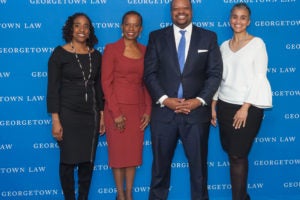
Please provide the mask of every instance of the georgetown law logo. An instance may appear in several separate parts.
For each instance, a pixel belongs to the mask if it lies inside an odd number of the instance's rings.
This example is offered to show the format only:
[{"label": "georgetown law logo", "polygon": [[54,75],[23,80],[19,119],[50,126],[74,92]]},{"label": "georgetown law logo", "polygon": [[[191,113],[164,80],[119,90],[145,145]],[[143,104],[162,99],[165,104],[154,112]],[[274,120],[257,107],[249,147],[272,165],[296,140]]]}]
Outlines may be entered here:
[{"label": "georgetown law logo", "polygon": [[256,143],[295,143],[296,141],[296,136],[277,136],[275,137],[256,137],[254,141]]},{"label": "georgetown law logo", "polygon": [[292,27],[299,26],[300,24],[300,20],[267,20],[265,21],[256,21],[254,22],[255,26],[260,27]]},{"label": "georgetown law logo", "polygon": [[148,193],[150,191],[150,187],[149,186],[145,186],[139,185],[141,186],[137,186],[133,188],[133,191],[136,193]]},{"label": "georgetown law logo", "polygon": [[30,166],[26,167],[6,167],[8,168],[2,167],[0,169],[0,174],[17,174],[34,173],[45,173],[46,171],[46,167],[44,166]]},{"label": "georgetown law logo", "polygon": [[288,50],[300,50],[300,43],[289,43],[285,45],[285,48]]},{"label": "georgetown law logo", "polygon": [[10,77],[11,73],[9,72],[0,72],[0,79],[5,79]]},{"label": "georgetown law logo", "polygon": [[[267,20],[265,21],[254,21],[254,25],[257,27],[292,27],[299,26],[300,24],[300,20],[276,20],[278,21],[272,20]],[[214,26],[221,28],[225,28],[230,27],[230,25],[229,21],[216,21],[218,22],[200,23],[197,24],[201,25],[205,25],[200,27],[216,27]]]},{"label": "georgetown law logo", "polygon": [[45,72],[41,71],[37,71],[35,72],[31,72],[31,77],[36,78],[46,78],[48,75],[48,73],[44,71]]},{"label": "georgetown law logo", "polygon": [[27,95],[29,96],[0,96],[0,103],[4,103],[21,102],[42,102],[46,100],[45,96],[41,95],[30,95],[32,96]]},{"label": "georgetown law logo", "polygon": [[286,67],[268,67],[267,72],[271,74],[279,73],[282,74],[289,74],[296,73],[297,69],[297,67],[293,66],[288,66]]},{"label": "georgetown law logo", "polygon": [[25,23],[15,22],[7,22],[3,23],[0,23],[0,29],[6,30],[17,29],[41,29],[42,27],[42,23],[40,22],[29,22]]},{"label": "georgetown law logo", "polygon": [[[231,184],[221,183],[219,184],[210,184],[207,186],[208,190],[213,190],[217,191],[224,190],[231,190]],[[249,183],[247,186],[247,187],[250,191],[252,189],[256,190],[259,189],[263,189],[264,185],[264,183]]]},{"label": "georgetown law logo", "polygon": [[94,167],[94,171],[107,171],[112,169],[107,165],[105,164],[95,164]]},{"label": "georgetown law logo", "polygon": [[272,91],[272,95],[278,97],[287,97],[289,96],[294,97],[298,96],[296,97],[300,96],[300,90],[275,90],[277,91]]},{"label": "georgetown law logo", "polygon": [[222,161],[220,160],[218,161],[208,161],[207,164],[208,167],[212,168],[217,167],[215,168],[229,167],[230,165],[229,161],[222,160]]},{"label": "georgetown law logo", "polygon": [[[115,194],[117,193],[117,189],[113,187],[101,187],[103,188],[98,188],[97,191],[98,194]],[[148,193],[150,191],[150,187],[148,186],[144,186],[141,185],[133,187],[133,192],[136,193]],[[171,185],[170,189],[170,191],[172,187]]]},{"label": "georgetown law logo", "polygon": [[[205,28],[222,27],[230,27],[230,26],[229,22],[210,21],[193,21],[192,24],[198,27]],[[174,23],[170,22],[162,22],[159,24],[160,28],[164,28],[172,25]]]},{"label": "georgetown law logo", "polygon": [[0,120],[0,127],[7,127],[24,126],[46,126],[51,125],[51,120],[49,119],[17,119],[15,120]]},{"label": "georgetown law logo", "polygon": [[300,118],[300,114],[298,113],[288,113],[284,114],[284,119],[287,120],[299,120]]},{"label": "georgetown law logo", "polygon": [[[300,20],[279,20],[275,21],[255,21],[254,24],[257,27],[292,27],[299,26],[300,24]],[[230,27],[230,25],[229,21],[199,21],[195,20],[197,21],[193,21],[193,25],[204,28],[212,28],[216,27],[217,28],[226,28]],[[167,27],[172,25],[172,22],[161,22],[160,24],[160,28],[162,28]],[[291,50],[292,48],[299,49],[299,45],[298,47],[297,44],[292,44],[291,46]]]},{"label": "georgetown law logo", "polygon": [[113,194],[117,193],[117,189],[113,187],[105,187],[101,188],[98,188],[97,193],[102,194]]},{"label": "georgetown law logo", "polygon": [[41,54],[45,53],[48,54],[53,52],[54,50],[54,48],[52,47],[0,47],[0,54]]},{"label": "georgetown law logo", "polygon": [[145,140],[143,143],[144,146],[151,146],[152,144],[151,140]]},{"label": "georgetown law logo", "polygon": [[42,190],[36,189],[32,189],[34,190],[15,190],[1,191],[1,197],[9,199],[14,199],[20,197],[28,197],[26,198],[30,197],[30,199],[41,199],[38,197],[53,196],[61,195],[61,192],[58,191],[60,190],[54,189],[46,189]]},{"label": "georgetown law logo", "polygon": [[0,96],[0,103],[5,103],[16,102],[20,102],[24,101],[24,96]]},{"label": "georgetown law logo", "polygon": [[13,146],[13,144],[0,144],[0,151],[5,151],[12,150]]},{"label": "georgetown law logo", "polygon": [[57,6],[66,5],[83,5],[92,4],[90,5],[99,4],[106,4],[108,0],[29,0],[29,3],[33,5],[59,5]]},{"label": "georgetown law logo", "polygon": [[186,162],[172,162],[171,164],[171,168],[181,169],[185,168],[189,168],[189,164]]},{"label": "georgetown law logo", "polygon": [[161,22],[159,26],[161,27],[159,28],[164,28],[172,25],[174,23],[170,22]]},{"label": "georgetown law logo", "polygon": [[[128,5],[129,4],[132,4],[137,5],[135,4],[144,5],[156,5],[169,4],[173,1],[171,0],[127,0]],[[202,2],[202,0],[191,0],[191,3],[194,4],[201,4]]]},{"label": "georgetown law logo", "polygon": [[56,143],[51,142],[53,143],[35,143],[32,145],[33,149],[58,149],[59,147],[59,145],[55,142]]},{"label": "georgetown law logo", "polygon": [[284,182],[283,184],[283,188],[289,189],[290,188],[300,188],[300,181],[296,181],[292,182]]},{"label": "georgetown law logo", "polygon": [[222,0],[225,2],[223,3],[229,4],[244,3],[251,4],[249,3],[256,4],[266,4],[283,3],[294,3],[297,1],[295,0]]},{"label": "georgetown law logo", "polygon": [[94,28],[97,29],[119,29],[121,26],[119,22],[95,22],[93,23],[92,23]]},{"label": "georgetown law logo", "polygon": [[107,141],[101,141],[99,140],[97,147],[107,147],[108,146]]},{"label": "georgetown law logo", "polygon": [[296,166],[300,165],[300,159],[279,159],[275,160],[255,160],[254,163],[255,166],[268,166],[272,167],[281,166]]}]

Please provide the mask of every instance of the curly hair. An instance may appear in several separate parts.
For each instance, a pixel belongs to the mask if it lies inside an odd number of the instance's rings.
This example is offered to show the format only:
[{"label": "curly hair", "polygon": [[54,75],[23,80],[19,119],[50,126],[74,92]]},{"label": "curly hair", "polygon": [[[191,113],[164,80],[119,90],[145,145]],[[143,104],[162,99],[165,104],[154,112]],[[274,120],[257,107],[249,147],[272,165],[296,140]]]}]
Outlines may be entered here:
[{"label": "curly hair", "polygon": [[78,17],[82,16],[86,18],[89,22],[90,26],[89,27],[90,32],[89,37],[86,42],[89,47],[92,48],[98,43],[98,40],[95,34],[94,27],[93,27],[91,19],[84,13],[76,13],[71,16],[69,16],[62,29],[63,35],[63,39],[68,43],[69,41],[70,43],[73,38],[73,28],[74,20]]}]

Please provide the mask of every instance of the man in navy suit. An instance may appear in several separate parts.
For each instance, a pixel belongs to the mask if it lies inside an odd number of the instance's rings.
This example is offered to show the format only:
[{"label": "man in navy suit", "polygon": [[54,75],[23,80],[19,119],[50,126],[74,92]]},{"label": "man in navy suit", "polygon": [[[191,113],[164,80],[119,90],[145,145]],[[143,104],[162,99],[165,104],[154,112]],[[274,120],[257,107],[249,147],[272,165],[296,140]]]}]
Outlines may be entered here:
[{"label": "man in navy suit", "polygon": [[[191,196],[191,200],[203,200],[208,199],[207,182],[207,162],[208,140],[211,112],[210,104],[213,96],[218,88],[222,75],[222,59],[217,41],[217,37],[215,33],[192,25],[192,5],[190,0],[173,0],[171,4],[171,12],[173,25],[169,27],[151,32],[149,38],[145,59],[145,64],[144,75],[145,83],[153,99],[153,103],[151,119],[151,135],[153,155],[151,188],[150,189],[149,200],[167,200],[170,184],[171,165],[175,149],[179,138],[182,142],[189,164],[190,174]],[[178,58],[180,42],[183,34],[185,38],[183,58],[184,56],[184,66],[181,73],[180,62]],[[181,29],[185,34],[180,33]]]}]

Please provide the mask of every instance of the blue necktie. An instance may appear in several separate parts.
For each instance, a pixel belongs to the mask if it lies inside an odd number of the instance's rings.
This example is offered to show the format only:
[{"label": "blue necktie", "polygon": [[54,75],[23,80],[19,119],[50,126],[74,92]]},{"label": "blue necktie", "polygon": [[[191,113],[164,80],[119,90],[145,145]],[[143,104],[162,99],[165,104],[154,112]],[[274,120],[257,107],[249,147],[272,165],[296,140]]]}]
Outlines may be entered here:
[{"label": "blue necktie", "polygon": [[[183,30],[178,31],[181,33],[181,38],[179,42],[178,49],[178,59],[180,67],[181,74],[183,71],[185,60],[185,48],[186,44],[185,33],[187,31]],[[178,93],[178,98],[182,98],[183,96],[183,90],[181,81],[179,86]]]}]

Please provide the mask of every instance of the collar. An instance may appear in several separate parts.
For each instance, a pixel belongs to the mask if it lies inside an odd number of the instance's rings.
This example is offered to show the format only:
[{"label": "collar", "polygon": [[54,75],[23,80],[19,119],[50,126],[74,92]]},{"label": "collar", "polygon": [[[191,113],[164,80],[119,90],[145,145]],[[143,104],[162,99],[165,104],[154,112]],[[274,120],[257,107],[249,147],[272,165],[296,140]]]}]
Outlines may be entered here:
[{"label": "collar", "polygon": [[185,30],[189,33],[193,32],[192,31],[192,24],[191,22],[188,26],[183,29],[180,28],[174,24],[173,25],[174,32],[177,33],[181,30]]}]

